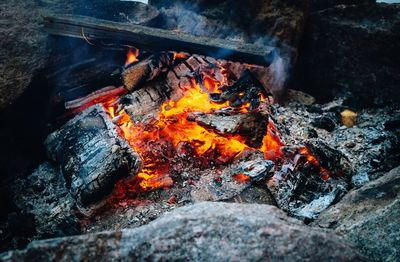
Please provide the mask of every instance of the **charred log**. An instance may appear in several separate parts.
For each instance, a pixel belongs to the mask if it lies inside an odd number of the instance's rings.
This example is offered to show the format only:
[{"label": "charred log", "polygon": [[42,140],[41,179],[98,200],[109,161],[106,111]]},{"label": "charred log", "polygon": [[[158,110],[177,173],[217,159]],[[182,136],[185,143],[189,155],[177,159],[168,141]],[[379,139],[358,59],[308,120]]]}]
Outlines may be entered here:
[{"label": "charred log", "polygon": [[317,175],[310,172],[305,173],[299,170],[287,170],[283,167],[280,171],[276,172],[273,177],[269,180],[267,184],[270,191],[274,197],[279,207],[290,214],[306,221],[309,221],[314,219],[324,210],[337,201],[347,192],[348,184],[344,181],[340,179],[331,179],[327,182]]},{"label": "charred log", "polygon": [[49,135],[45,142],[46,149],[49,157],[59,165],[66,181],[66,185],[78,201],[83,206],[87,206],[100,200],[105,196],[110,193],[116,181],[129,175],[135,175],[140,165],[140,158],[129,146],[125,140],[119,138],[115,127],[106,114],[104,109],[101,105],[96,105],[86,110],[68,122],[59,130]]},{"label": "charred log", "polygon": [[141,121],[143,116],[158,112],[162,103],[169,97],[170,90],[166,88],[164,84],[159,82],[153,81],[145,84],[142,88],[137,90],[122,97],[120,101],[124,106],[125,111],[131,116],[131,120],[135,121],[137,119]]},{"label": "charred log", "polygon": [[215,131],[222,135],[233,135],[237,134],[245,138],[246,144],[254,148],[260,148],[262,144],[263,139],[267,132],[268,116],[258,112],[238,113],[234,114],[224,111],[219,111],[210,114],[202,113],[190,113],[187,118],[189,121],[193,121],[204,127]]},{"label": "charred log", "polygon": [[269,65],[274,55],[274,51],[272,47],[262,46],[251,44],[213,38],[194,36],[178,32],[136,25],[120,23],[80,16],[63,16],[51,17],[44,17],[46,30],[51,34],[79,38],[93,41],[105,40],[113,42],[120,41],[133,44],[140,49],[154,51],[182,51],[212,56],[218,58],[223,58],[235,61],[236,60],[253,64]]},{"label": "charred log", "polygon": [[173,54],[171,53],[162,52],[152,55],[144,60],[134,64],[129,67],[122,73],[122,77],[124,86],[127,90],[131,92],[138,88],[142,84],[152,80],[159,76],[163,73],[167,72],[173,62]]}]

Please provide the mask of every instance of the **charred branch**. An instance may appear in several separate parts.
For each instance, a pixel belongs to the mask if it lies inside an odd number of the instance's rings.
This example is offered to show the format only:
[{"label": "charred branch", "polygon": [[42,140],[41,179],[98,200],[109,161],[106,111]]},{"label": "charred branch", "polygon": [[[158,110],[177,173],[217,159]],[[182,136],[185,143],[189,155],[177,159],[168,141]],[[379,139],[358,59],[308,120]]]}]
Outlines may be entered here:
[{"label": "charred branch", "polygon": [[93,42],[104,40],[111,42],[119,41],[128,44],[132,44],[142,50],[147,50],[155,52],[162,51],[183,51],[187,52],[213,56],[213,57],[268,66],[271,62],[274,55],[274,51],[272,47],[251,44],[213,38],[195,36],[173,31],[165,30],[130,24],[119,23],[103,20],[80,16],[48,16],[44,18],[47,32],[51,34],[84,39]]}]

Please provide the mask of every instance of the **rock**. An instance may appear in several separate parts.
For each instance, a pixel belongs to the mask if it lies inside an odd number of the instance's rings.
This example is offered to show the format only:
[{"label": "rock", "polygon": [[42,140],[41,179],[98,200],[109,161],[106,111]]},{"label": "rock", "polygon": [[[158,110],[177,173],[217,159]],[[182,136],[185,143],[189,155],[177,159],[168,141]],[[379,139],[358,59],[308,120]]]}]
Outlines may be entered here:
[{"label": "rock", "polygon": [[327,116],[322,116],[315,119],[314,120],[311,124],[315,127],[327,130],[329,132],[333,132],[336,127],[336,125],[333,119]]},{"label": "rock", "polygon": [[354,112],[350,110],[345,110],[341,112],[341,121],[342,125],[343,125],[349,128],[353,127],[356,124],[357,120],[357,113]]},{"label": "rock", "polygon": [[344,236],[347,240],[353,243],[368,257],[376,261],[396,261],[400,256],[400,226],[398,222],[400,215],[400,167],[398,167],[376,180],[369,183],[358,189],[349,192],[341,201],[324,212],[320,216],[312,225],[324,228],[332,228],[339,234]]},{"label": "rock", "polygon": [[307,106],[313,105],[316,101],[316,99],[312,96],[304,92],[297,90],[292,89],[288,89],[286,94],[284,104],[292,104],[309,105]]},{"label": "rock", "polygon": [[366,261],[363,257],[341,238],[332,233],[304,226],[301,222],[286,216],[283,212],[276,208],[268,205],[219,203],[207,202],[177,209],[152,222],[148,225],[134,229],[125,229],[121,231],[108,232],[63,238],[59,238],[33,242],[26,249],[7,252],[0,255],[0,261],[13,261],[30,259],[44,261],[55,260],[62,261],[95,260],[99,258],[107,258],[107,260],[152,260],[156,261],[163,260],[229,261],[236,260],[252,261],[257,260],[280,261]]},{"label": "rock", "polygon": [[226,202],[239,203],[260,204],[277,205],[275,200],[271,193],[269,191],[266,185],[266,181],[260,181],[259,183],[255,183],[251,186],[243,190],[241,193],[234,197],[225,201]]},{"label": "rock", "polygon": [[397,60],[400,56],[400,8],[399,4],[382,4],[356,5],[347,6],[341,5],[313,13],[310,17],[305,38],[305,48],[300,58],[293,82],[304,87],[304,90],[317,98],[325,101],[335,96],[348,95],[345,104],[352,107],[382,106],[400,102],[400,90],[398,86],[400,79],[400,64]]},{"label": "rock", "polygon": [[74,6],[76,1],[71,1],[69,4],[62,1],[54,1],[55,3],[49,4],[45,7],[38,4],[39,1],[27,0],[29,1],[18,0],[10,2],[2,2],[0,6],[2,17],[2,21],[0,29],[0,36],[2,40],[0,44],[0,59],[2,62],[0,66],[0,102],[0,110],[14,102],[25,90],[29,85],[33,77],[40,69],[46,65],[49,55],[49,51],[47,47],[47,36],[40,28],[40,24],[42,17],[40,13],[45,10],[50,11],[56,9],[62,10],[67,14]]},{"label": "rock", "polygon": [[353,5],[372,4],[376,2],[376,0],[311,0],[310,7],[311,7],[311,11],[321,10],[333,7],[337,5]]}]

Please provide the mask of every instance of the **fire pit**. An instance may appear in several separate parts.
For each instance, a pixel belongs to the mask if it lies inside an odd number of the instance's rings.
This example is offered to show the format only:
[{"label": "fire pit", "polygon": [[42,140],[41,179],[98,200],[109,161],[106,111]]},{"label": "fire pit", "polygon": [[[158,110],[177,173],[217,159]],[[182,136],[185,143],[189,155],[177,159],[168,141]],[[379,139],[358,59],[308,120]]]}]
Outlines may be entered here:
[{"label": "fire pit", "polygon": [[[48,68],[43,69],[32,82],[32,86],[47,86],[49,91],[41,97],[46,105],[46,114],[39,113],[43,122],[36,148],[43,148],[43,154],[37,154],[35,171],[7,183],[17,210],[8,217],[6,231],[21,227],[28,236],[19,238],[20,231],[14,237],[23,244],[33,239],[65,236],[143,226],[172,209],[193,205],[204,208],[200,202],[228,202],[271,205],[278,208],[297,223],[323,225],[318,217],[332,209],[345,195],[398,165],[397,107],[361,108],[346,106],[346,97],[340,96],[320,105],[312,95],[289,88],[297,85],[289,76],[297,57],[299,39],[292,29],[282,30],[294,35],[289,42],[261,38],[246,44],[240,37],[240,26],[228,23],[238,37],[204,36],[198,28],[192,32],[175,16],[177,12],[186,17],[188,9],[163,3],[159,10],[140,9],[148,15],[132,23],[74,15],[45,16],[43,26],[53,45]],[[224,26],[215,24],[214,18],[204,15],[205,24],[223,32]],[[5,112],[11,123],[17,122],[15,116]],[[208,13],[208,9],[199,4],[198,11]],[[257,3],[251,3],[250,10],[257,9]],[[22,225],[32,223],[36,225],[25,229]],[[293,13],[300,12],[301,7],[295,6]],[[275,233],[265,227],[268,236]],[[279,32],[274,32],[276,37],[285,37]],[[176,22],[177,28],[167,28]],[[240,219],[248,212],[243,209]],[[200,15],[193,20],[203,21]],[[229,210],[221,214],[229,217]],[[218,208],[229,204],[218,203]],[[12,134],[14,127],[7,127]],[[20,106],[17,111],[25,113]],[[389,111],[396,113],[391,118]]]}]

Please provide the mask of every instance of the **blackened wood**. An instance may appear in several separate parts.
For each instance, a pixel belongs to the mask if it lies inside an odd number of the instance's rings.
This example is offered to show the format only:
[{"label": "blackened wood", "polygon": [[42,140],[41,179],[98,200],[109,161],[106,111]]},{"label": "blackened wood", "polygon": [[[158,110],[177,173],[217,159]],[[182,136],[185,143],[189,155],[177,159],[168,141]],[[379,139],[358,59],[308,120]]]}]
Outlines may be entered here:
[{"label": "blackened wood", "polygon": [[354,171],[350,161],[349,161],[348,157],[338,150],[330,147],[320,140],[318,139],[310,139],[305,142],[306,147],[309,151],[318,161],[320,165],[328,170],[337,176],[342,177],[348,181],[350,181]]},{"label": "blackened wood", "polygon": [[145,84],[142,88],[137,90],[122,97],[120,101],[124,106],[125,111],[130,115],[132,121],[143,121],[143,116],[153,114],[155,114],[160,111],[161,104],[169,98],[170,90],[165,87],[162,83],[153,81]]},{"label": "blackened wood", "polygon": [[124,86],[127,90],[131,92],[140,87],[140,85],[144,83],[154,79],[159,76],[163,73],[167,72],[171,66],[173,62],[173,53],[161,52],[150,56],[147,58],[130,66],[122,72],[122,78]]},{"label": "blackened wood", "polygon": [[226,86],[221,88],[222,94],[213,94],[209,97],[216,102],[224,102],[229,101],[230,106],[235,107],[240,107],[244,105],[249,103],[251,110],[255,109],[259,107],[262,95],[266,97],[266,93],[262,85],[253,75],[249,70],[246,70],[240,78],[234,85],[230,86]]},{"label": "blackened wood", "polygon": [[57,131],[49,135],[44,143],[49,156],[60,168],[65,178],[68,187],[72,194],[82,206],[87,206],[100,200],[110,193],[116,182],[118,180],[129,175],[135,175],[140,167],[140,156],[135,152],[131,148],[126,141],[118,136],[116,128],[107,115],[104,108],[99,104],[89,108],[69,121]]},{"label": "blackened wood", "polygon": [[222,135],[238,134],[245,138],[246,144],[254,148],[261,148],[263,139],[267,132],[268,116],[257,112],[240,113],[228,114],[222,111],[215,111],[217,112],[206,114],[208,113],[193,113],[189,114],[187,118],[189,121],[193,121],[204,127],[208,129],[212,129],[218,133]]},{"label": "blackened wood", "polygon": [[134,45],[140,49],[156,51],[182,51],[212,56],[216,58],[222,58],[230,60],[262,65],[269,66],[274,56],[274,48],[267,46],[261,46],[252,44],[214,38],[200,37],[173,31],[166,30],[136,25],[120,23],[103,20],[80,16],[48,16],[44,18],[45,27],[48,33],[58,35],[85,39],[87,42],[102,40],[113,42],[121,42]]}]

